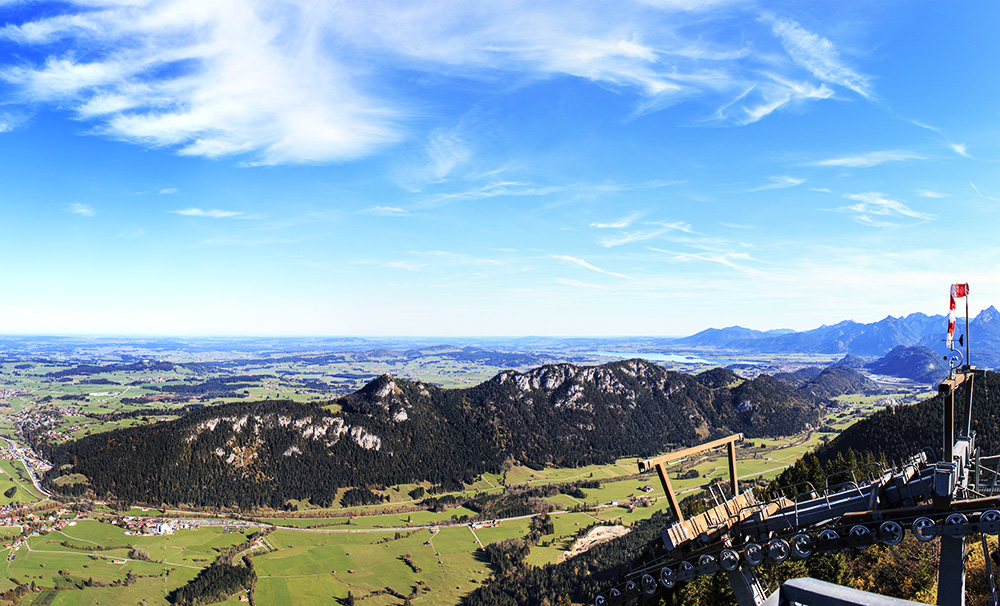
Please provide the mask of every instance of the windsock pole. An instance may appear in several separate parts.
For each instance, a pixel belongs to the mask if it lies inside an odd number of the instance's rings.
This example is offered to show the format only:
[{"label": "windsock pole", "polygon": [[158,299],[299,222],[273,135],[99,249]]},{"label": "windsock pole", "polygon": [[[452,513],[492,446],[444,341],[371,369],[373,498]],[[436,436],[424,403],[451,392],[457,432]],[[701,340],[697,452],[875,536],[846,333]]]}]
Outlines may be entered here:
[{"label": "windsock pole", "polygon": [[956,283],[951,285],[950,290],[950,299],[949,306],[948,327],[946,343],[949,350],[953,350],[953,342],[955,327],[955,311],[957,298],[965,298],[966,308],[965,320],[966,324],[966,331],[964,336],[966,347],[966,352],[965,361],[966,365],[970,365],[969,355],[970,351],[969,342],[969,324],[968,301],[969,287],[968,283]]},{"label": "windsock pole", "polygon": [[968,284],[966,284],[965,311],[965,337],[966,353],[965,362],[967,367],[971,367],[970,348],[969,316],[969,300],[968,293],[969,291]]}]

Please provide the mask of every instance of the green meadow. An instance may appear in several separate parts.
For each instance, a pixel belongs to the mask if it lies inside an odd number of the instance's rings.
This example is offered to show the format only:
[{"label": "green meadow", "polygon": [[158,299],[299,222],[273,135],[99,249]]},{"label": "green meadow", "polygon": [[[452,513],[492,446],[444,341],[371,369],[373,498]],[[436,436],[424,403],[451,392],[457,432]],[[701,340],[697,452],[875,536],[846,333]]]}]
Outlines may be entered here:
[{"label": "green meadow", "polygon": [[[73,525],[28,537],[25,545],[0,549],[0,592],[30,581],[42,590],[23,599],[22,605],[166,605],[169,593],[188,582],[223,551],[245,541],[250,531],[266,531],[264,547],[252,554],[258,579],[253,598],[258,605],[329,604],[350,594],[367,606],[395,605],[407,598],[424,605],[454,605],[492,574],[481,546],[528,535],[532,523],[528,518],[502,520],[474,528],[456,521],[476,514],[463,506],[436,512],[420,509],[418,502],[433,495],[411,496],[415,488],[432,489],[427,482],[385,487],[378,491],[387,502],[363,507],[320,509],[305,501],[288,504],[295,513],[276,511],[256,512],[253,523],[243,521],[242,531],[209,525],[164,536],[133,536],[108,522],[123,515],[147,517],[185,516],[179,512],[137,508],[117,513],[102,504]],[[80,411],[54,416],[53,430],[75,437],[173,418],[169,413],[108,420],[111,413],[161,408],[171,411],[187,404],[282,398],[300,401],[327,401],[363,386],[369,376],[385,373],[449,387],[466,387],[494,377],[500,368],[476,362],[457,361],[442,354],[427,353],[419,356],[346,356],[339,362],[319,362],[307,356],[295,361],[264,361],[239,371],[256,377],[236,390],[238,397],[174,396],[157,390],[170,385],[191,385],[226,376],[223,371],[197,372],[189,370],[96,373],[85,378],[46,376],[73,367],[60,361],[17,370],[9,361],[0,365],[0,374],[14,388],[25,392],[0,400],[0,436],[18,440],[11,416],[20,412],[71,408]],[[514,466],[503,472],[485,474],[453,496],[462,499],[515,487],[599,480],[599,487],[583,489],[583,497],[558,494],[546,499],[552,505],[554,534],[543,536],[526,560],[535,567],[558,561],[592,525],[631,524],[669,506],[656,474],[638,475],[637,458],[627,456],[612,463],[569,469]],[[757,479],[771,479],[816,445],[878,409],[880,401],[889,396],[904,404],[926,396],[913,391],[889,395],[839,397],[846,409],[828,414],[823,430],[774,439],[750,439],[737,446],[738,474],[744,488]],[[674,489],[682,498],[699,494],[710,481],[729,478],[724,448],[672,463],[667,469]],[[0,460],[0,504],[42,505],[46,500],[32,485],[21,461]],[[0,527],[0,536],[20,536],[22,526]],[[132,558],[132,546],[145,551],[153,562]],[[157,400],[140,405],[126,400],[146,396]],[[224,603],[242,604],[236,595]],[[17,488],[11,497],[2,496],[9,488]],[[69,475],[67,482],[85,481]]]},{"label": "green meadow", "polygon": [[[335,518],[298,518],[275,516],[257,519],[260,527],[281,526],[266,536],[267,552],[253,555],[258,580],[254,597],[256,604],[280,606],[311,603],[329,603],[350,593],[368,606],[399,604],[401,595],[424,604],[455,604],[492,574],[480,546],[527,535],[531,526],[528,518],[506,520],[478,528],[454,524],[453,517],[475,515],[472,511],[458,506],[443,512],[418,511],[380,514],[375,506],[352,511],[370,514]],[[63,529],[31,537],[23,547],[5,550],[0,591],[13,587],[15,582],[36,582],[47,604],[166,604],[169,593],[191,579],[226,548],[244,541],[252,526],[242,533],[211,526],[177,531],[171,536],[129,536],[120,528],[99,520],[80,520]],[[555,533],[544,537],[531,551],[527,563],[538,566],[557,561],[592,524],[631,524],[668,505],[655,475],[637,476],[636,459],[622,459],[610,465],[536,471],[516,466],[504,475],[480,479],[479,485],[488,486],[557,483],[586,479],[603,479],[599,488],[584,489],[585,499],[560,494],[548,499],[560,513],[552,514]],[[814,435],[767,442],[767,448],[740,449],[739,473],[773,473],[819,439]],[[700,478],[673,481],[678,492],[684,493],[726,473],[725,457],[709,456],[677,464],[677,471],[693,466]],[[130,545],[145,550],[155,562],[143,562],[130,557]],[[629,509],[618,504],[645,495],[650,504]],[[164,511],[133,509],[127,515],[160,516]],[[90,552],[87,547],[112,549]],[[7,531],[18,535],[19,526]],[[235,596],[225,603],[239,603]],[[125,586],[131,572],[133,583]],[[563,511],[583,507],[586,511]]]}]

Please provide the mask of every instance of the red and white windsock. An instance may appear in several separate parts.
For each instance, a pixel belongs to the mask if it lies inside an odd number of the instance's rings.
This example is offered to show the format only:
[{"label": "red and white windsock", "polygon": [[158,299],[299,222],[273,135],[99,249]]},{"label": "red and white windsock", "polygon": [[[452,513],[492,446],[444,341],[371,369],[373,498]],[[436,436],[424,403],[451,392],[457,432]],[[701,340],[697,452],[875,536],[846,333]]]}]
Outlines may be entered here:
[{"label": "red and white windsock", "polygon": [[950,309],[948,319],[948,324],[946,344],[949,349],[953,349],[953,343],[955,328],[955,317],[956,299],[967,296],[969,292],[969,286],[967,282],[964,284],[952,284],[950,291]]}]

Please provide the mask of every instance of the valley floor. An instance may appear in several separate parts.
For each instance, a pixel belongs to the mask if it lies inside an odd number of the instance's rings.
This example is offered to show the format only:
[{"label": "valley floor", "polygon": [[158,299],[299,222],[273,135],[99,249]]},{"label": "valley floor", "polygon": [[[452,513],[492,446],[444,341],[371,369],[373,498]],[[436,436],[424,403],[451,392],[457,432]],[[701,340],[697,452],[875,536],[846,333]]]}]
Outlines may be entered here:
[{"label": "valley floor", "polygon": [[[414,504],[407,494],[414,486],[393,487],[391,503],[352,509],[310,509],[292,514],[273,512],[245,520],[152,509],[115,512],[100,504],[88,513],[72,513],[35,491],[19,462],[4,461],[0,468],[26,499],[20,502],[36,513],[19,516],[20,525],[0,528],[0,534],[9,536],[0,552],[4,556],[0,593],[31,582],[40,590],[24,597],[21,604],[167,604],[168,594],[189,581],[222,552],[263,531],[267,534],[250,551],[258,580],[253,594],[254,604],[278,606],[346,600],[349,593],[367,606],[398,604],[402,597],[428,605],[452,605],[489,578],[491,571],[481,548],[493,542],[524,537],[530,531],[531,515],[472,524],[455,521],[476,512],[458,506],[443,512],[420,511],[392,512]],[[564,483],[579,480],[601,480],[601,487],[584,489],[585,499],[561,494],[546,499],[557,509],[550,514],[554,530],[533,547],[525,562],[537,566],[558,561],[593,526],[629,525],[668,505],[656,475],[637,475],[636,459],[621,459],[614,464],[571,469],[514,467],[502,475],[487,474],[458,496],[501,491],[508,486]],[[772,478],[829,434],[812,432],[786,438],[746,442],[737,450],[740,479]],[[728,474],[722,451],[677,464],[677,472],[695,469],[697,478],[671,480],[682,497],[694,493],[708,482]],[[172,535],[135,535],[121,526],[171,526]],[[835,432],[866,412],[859,408],[850,415],[830,417]],[[136,547],[148,553],[152,563],[130,557]],[[246,603],[236,594],[226,604]]]}]

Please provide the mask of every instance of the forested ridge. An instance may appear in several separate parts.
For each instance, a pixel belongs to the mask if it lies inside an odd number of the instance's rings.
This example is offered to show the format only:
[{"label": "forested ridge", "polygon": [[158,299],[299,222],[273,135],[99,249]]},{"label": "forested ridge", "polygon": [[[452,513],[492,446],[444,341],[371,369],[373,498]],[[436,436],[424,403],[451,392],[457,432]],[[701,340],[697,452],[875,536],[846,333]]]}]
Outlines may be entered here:
[{"label": "forested ridge", "polygon": [[[823,466],[839,456],[846,456],[851,450],[858,456],[869,454],[876,458],[883,458],[888,462],[900,463],[928,447],[937,457],[942,455],[942,401],[940,397],[933,397],[913,405],[888,407],[849,427],[826,445],[818,448],[814,455]],[[986,372],[984,376],[976,379],[973,390],[972,429],[976,435],[976,445],[984,456],[1000,454],[1000,373]],[[964,393],[964,386],[956,399],[956,432],[966,422],[961,417],[961,404]]]},{"label": "forested ridge", "polygon": [[[563,563],[531,568],[518,559],[517,542],[512,542],[503,554],[494,549],[493,557],[502,563],[495,577],[464,599],[463,606],[537,606],[592,602],[595,596],[606,591],[627,571],[646,543],[658,540],[660,530],[672,521],[659,512],[636,524],[632,533]],[[942,401],[937,396],[916,404],[887,408],[851,426],[827,444],[801,458],[775,481],[769,492],[775,496],[781,487],[806,482],[822,487],[828,477],[833,481],[849,481],[848,471],[874,463],[885,465],[904,460],[927,447],[940,457],[942,438]],[[863,551],[846,550],[833,554],[815,555],[807,559],[760,567],[758,574],[772,591],[784,580],[807,576],[884,595],[925,602],[935,598],[939,541],[922,543],[908,536],[901,545],[892,548],[877,544]],[[977,378],[973,392],[972,426],[976,434],[976,443],[985,455],[1000,454],[1000,374],[987,372],[981,381]],[[650,603],[692,606],[706,606],[736,602],[724,574],[700,577],[657,595]],[[983,558],[969,564],[969,603],[986,603],[988,589],[983,576]],[[716,384],[725,384],[726,377],[716,374]],[[964,422],[958,413],[957,426]]]},{"label": "forested ridge", "polygon": [[422,481],[456,487],[487,471],[500,471],[507,461],[570,466],[608,462],[625,455],[650,456],[676,445],[687,445],[739,431],[750,437],[793,434],[818,420],[821,403],[766,375],[744,382],[729,371],[715,370],[697,377],[667,370],[642,360],[629,360],[595,367],[579,367],[567,364],[547,365],[525,373],[506,371],[476,387],[452,390],[383,375],[355,393],[335,401],[341,411],[334,413],[317,404],[271,401],[229,404],[195,410],[177,420],[98,434],[55,447],[34,440],[55,465],[46,477],[50,481],[64,474],[83,474],[89,482],[59,486],[49,482],[52,490],[136,503],[239,507],[280,506],[295,498],[329,507],[338,488],[380,486]]}]

